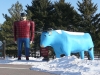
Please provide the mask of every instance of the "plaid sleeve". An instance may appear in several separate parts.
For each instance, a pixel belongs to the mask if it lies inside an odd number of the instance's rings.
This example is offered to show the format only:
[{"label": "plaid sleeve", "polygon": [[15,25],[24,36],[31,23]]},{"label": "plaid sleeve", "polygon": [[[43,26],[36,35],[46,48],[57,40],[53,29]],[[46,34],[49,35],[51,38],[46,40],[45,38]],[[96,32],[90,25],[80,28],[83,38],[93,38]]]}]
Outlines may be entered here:
[{"label": "plaid sleeve", "polygon": [[31,29],[30,41],[34,41],[35,31],[35,24],[32,20],[31,23],[30,31]]},{"label": "plaid sleeve", "polygon": [[17,38],[16,35],[16,22],[14,22],[13,27],[14,39],[15,42]]}]

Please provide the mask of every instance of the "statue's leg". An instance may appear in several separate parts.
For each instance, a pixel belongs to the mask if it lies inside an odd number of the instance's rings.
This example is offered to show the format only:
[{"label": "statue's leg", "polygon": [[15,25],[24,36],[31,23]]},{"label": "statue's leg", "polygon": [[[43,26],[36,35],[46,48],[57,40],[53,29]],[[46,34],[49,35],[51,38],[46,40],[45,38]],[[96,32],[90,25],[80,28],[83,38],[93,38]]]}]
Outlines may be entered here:
[{"label": "statue's leg", "polygon": [[70,50],[66,50],[65,53],[66,56],[71,56],[71,54]]},{"label": "statue's leg", "polygon": [[60,58],[60,54],[56,53],[54,54],[56,54],[56,58]]},{"label": "statue's leg", "polygon": [[22,39],[18,38],[17,40],[18,52],[18,57],[21,61],[21,59],[22,47],[23,44]]},{"label": "statue's leg", "polygon": [[84,59],[84,51],[81,51],[80,54],[81,59]]},{"label": "statue's leg", "polygon": [[62,50],[66,57],[67,56],[71,56],[71,46],[70,45],[68,46],[64,45],[63,48],[63,50]]},{"label": "statue's leg", "polygon": [[94,60],[94,48],[90,48],[92,49],[89,49],[89,53],[91,60]]},{"label": "statue's leg", "polygon": [[24,38],[26,39],[23,39],[25,50],[26,61],[27,60],[29,60],[29,56],[30,52],[29,54],[30,46],[30,39],[28,38]]},{"label": "statue's leg", "polygon": [[60,58],[60,56],[59,52],[58,52],[55,50],[54,49],[56,58]]}]

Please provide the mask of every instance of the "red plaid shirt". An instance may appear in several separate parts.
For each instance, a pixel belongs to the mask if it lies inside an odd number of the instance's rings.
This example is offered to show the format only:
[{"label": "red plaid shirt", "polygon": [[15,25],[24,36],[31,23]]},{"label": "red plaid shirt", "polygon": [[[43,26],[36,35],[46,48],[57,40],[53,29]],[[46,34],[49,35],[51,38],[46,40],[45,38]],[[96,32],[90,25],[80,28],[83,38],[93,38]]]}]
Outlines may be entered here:
[{"label": "red plaid shirt", "polygon": [[36,24],[32,21],[31,21],[25,20],[27,21],[18,21],[14,22],[14,39],[16,42],[17,38],[30,38],[30,41],[33,41],[34,37],[35,25]]}]

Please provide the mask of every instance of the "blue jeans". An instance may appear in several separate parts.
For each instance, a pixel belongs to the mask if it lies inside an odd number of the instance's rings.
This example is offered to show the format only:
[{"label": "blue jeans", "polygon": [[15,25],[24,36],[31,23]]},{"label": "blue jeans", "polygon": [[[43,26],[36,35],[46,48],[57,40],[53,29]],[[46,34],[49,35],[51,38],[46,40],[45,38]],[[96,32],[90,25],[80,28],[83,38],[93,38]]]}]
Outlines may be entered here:
[{"label": "blue jeans", "polygon": [[18,53],[18,57],[21,57],[22,49],[23,43],[25,48],[25,53],[26,57],[29,57],[30,43],[30,38],[18,38],[17,41]]}]

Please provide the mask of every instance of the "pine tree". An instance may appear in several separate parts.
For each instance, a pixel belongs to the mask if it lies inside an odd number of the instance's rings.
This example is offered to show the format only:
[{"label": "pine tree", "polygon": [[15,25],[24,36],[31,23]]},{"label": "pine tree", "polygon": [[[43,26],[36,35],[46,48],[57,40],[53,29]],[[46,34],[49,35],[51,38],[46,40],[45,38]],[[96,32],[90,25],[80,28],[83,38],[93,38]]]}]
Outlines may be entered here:
[{"label": "pine tree", "polygon": [[56,29],[61,29],[68,30],[72,30],[70,29],[69,28],[69,27],[75,29],[77,24],[76,21],[77,23],[77,17],[79,16],[78,13],[74,10],[74,6],[73,8],[70,3],[65,3],[65,0],[59,0],[59,2],[55,2],[54,8],[53,13],[54,11],[53,15],[52,20],[56,26]]},{"label": "pine tree", "polygon": [[94,5],[94,2],[93,4],[91,0],[82,0],[82,3],[78,1],[78,3],[77,4],[79,8],[78,9],[80,13],[81,19],[79,22],[80,26],[79,25],[80,29],[78,29],[84,32],[87,32],[91,34],[96,48],[100,43],[99,41],[100,37],[100,32],[99,34],[100,28],[100,13],[96,14],[97,8],[97,4]]},{"label": "pine tree", "polygon": [[6,41],[6,46],[7,44],[6,49],[7,50],[17,50],[17,47],[14,43],[13,30],[13,22],[20,19],[20,14],[23,10],[23,8],[21,4],[17,1],[14,5],[13,3],[10,9],[8,9],[8,11],[10,15],[9,17],[7,14],[3,14],[3,16],[6,20],[3,24],[1,28],[1,34],[3,39],[1,39]]},{"label": "pine tree", "polygon": [[11,17],[12,21],[16,21],[20,20],[20,13],[24,12],[23,11],[23,7],[22,4],[21,4],[17,1],[15,4],[14,3],[10,9],[8,9],[8,11]]},{"label": "pine tree", "polygon": [[2,40],[1,29],[2,24],[0,24],[0,42]]},{"label": "pine tree", "polygon": [[[49,16],[50,16],[50,13],[49,12],[53,9],[52,4],[49,0],[34,0],[32,1],[32,6],[27,5],[26,7],[27,7],[27,11],[26,12],[29,12],[31,14],[31,19],[35,21],[36,24],[36,31],[39,31],[42,30],[44,28],[44,26],[49,26],[49,24],[50,22],[47,22],[50,21]],[[30,12],[31,12],[31,13]]]},{"label": "pine tree", "polygon": [[1,29],[1,25],[3,24],[0,24],[0,31]]}]

